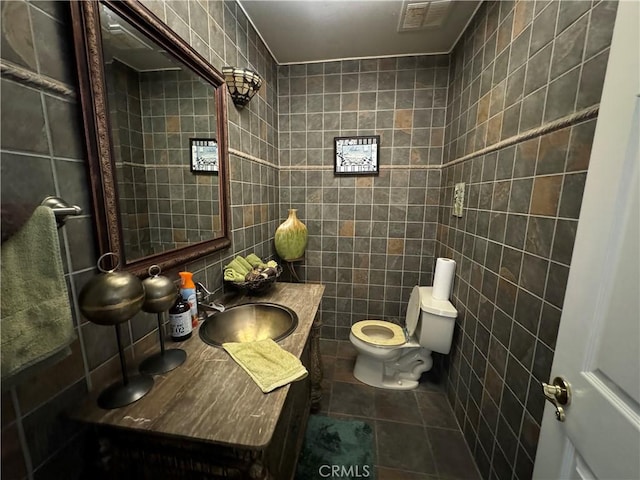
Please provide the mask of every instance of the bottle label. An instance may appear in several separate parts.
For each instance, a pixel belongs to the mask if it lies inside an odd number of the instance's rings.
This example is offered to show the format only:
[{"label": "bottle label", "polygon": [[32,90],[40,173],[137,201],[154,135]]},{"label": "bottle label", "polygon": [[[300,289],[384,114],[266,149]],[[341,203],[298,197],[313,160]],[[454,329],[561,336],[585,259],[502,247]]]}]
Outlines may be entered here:
[{"label": "bottle label", "polygon": [[189,304],[192,318],[196,318],[196,320],[198,315],[197,302],[197,298],[195,293],[194,293],[192,294],[191,294],[185,299]]},{"label": "bottle label", "polygon": [[182,337],[189,334],[192,330],[192,323],[190,310],[182,313],[169,314],[171,333],[171,337]]}]

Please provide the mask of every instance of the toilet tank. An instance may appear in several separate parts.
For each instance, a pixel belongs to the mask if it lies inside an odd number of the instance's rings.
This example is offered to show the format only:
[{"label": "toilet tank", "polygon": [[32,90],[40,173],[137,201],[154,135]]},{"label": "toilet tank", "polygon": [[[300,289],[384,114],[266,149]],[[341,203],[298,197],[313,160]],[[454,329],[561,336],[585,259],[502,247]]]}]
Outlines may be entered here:
[{"label": "toilet tank", "polygon": [[432,351],[444,354],[448,354],[451,348],[453,332],[455,323],[458,313],[454,306],[447,300],[437,300],[432,297],[432,287],[419,287],[421,304],[420,325],[419,341],[420,345]]}]

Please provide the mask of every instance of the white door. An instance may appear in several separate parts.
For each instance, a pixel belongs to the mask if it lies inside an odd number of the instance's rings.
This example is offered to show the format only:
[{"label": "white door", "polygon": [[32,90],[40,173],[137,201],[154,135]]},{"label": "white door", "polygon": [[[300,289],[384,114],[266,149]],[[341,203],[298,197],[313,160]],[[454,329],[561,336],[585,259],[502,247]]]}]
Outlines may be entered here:
[{"label": "white door", "polygon": [[640,480],[640,234],[639,170],[640,106],[640,40],[639,35],[640,3],[636,1],[620,1],[618,10],[583,202],[551,376],[563,376],[572,386],[572,396],[564,422],[556,421],[554,406],[546,402],[534,472],[535,479],[591,478]]}]

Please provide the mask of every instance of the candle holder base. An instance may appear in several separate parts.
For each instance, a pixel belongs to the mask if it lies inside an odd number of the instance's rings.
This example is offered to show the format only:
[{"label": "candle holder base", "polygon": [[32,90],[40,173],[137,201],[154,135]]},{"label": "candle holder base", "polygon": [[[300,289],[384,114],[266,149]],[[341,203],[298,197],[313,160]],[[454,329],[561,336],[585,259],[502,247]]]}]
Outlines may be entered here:
[{"label": "candle holder base", "polygon": [[148,393],[153,386],[154,382],[153,378],[146,376],[141,376],[137,375],[128,379],[126,383],[119,381],[106,388],[99,396],[97,402],[100,407],[104,409],[113,409],[128,405],[138,400]]},{"label": "candle holder base", "polygon": [[156,353],[145,359],[139,366],[139,370],[142,374],[153,375],[163,374],[173,370],[182,364],[183,364],[187,356],[185,351],[181,349],[168,349],[163,352]]}]

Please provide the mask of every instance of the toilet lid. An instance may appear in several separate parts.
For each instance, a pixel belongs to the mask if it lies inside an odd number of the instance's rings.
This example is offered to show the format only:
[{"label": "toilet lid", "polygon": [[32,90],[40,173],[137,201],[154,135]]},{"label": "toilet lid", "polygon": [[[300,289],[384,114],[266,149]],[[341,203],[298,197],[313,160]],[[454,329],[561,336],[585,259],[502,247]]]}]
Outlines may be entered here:
[{"label": "toilet lid", "polygon": [[420,310],[421,304],[419,287],[415,285],[411,293],[407,307],[406,318],[405,323],[408,337],[411,337],[415,332],[420,314]]},{"label": "toilet lid", "polygon": [[352,326],[351,331],[354,336],[360,340],[367,343],[378,346],[398,346],[406,343],[406,339],[404,331],[400,326],[390,322],[375,320],[364,320],[358,322]]}]

